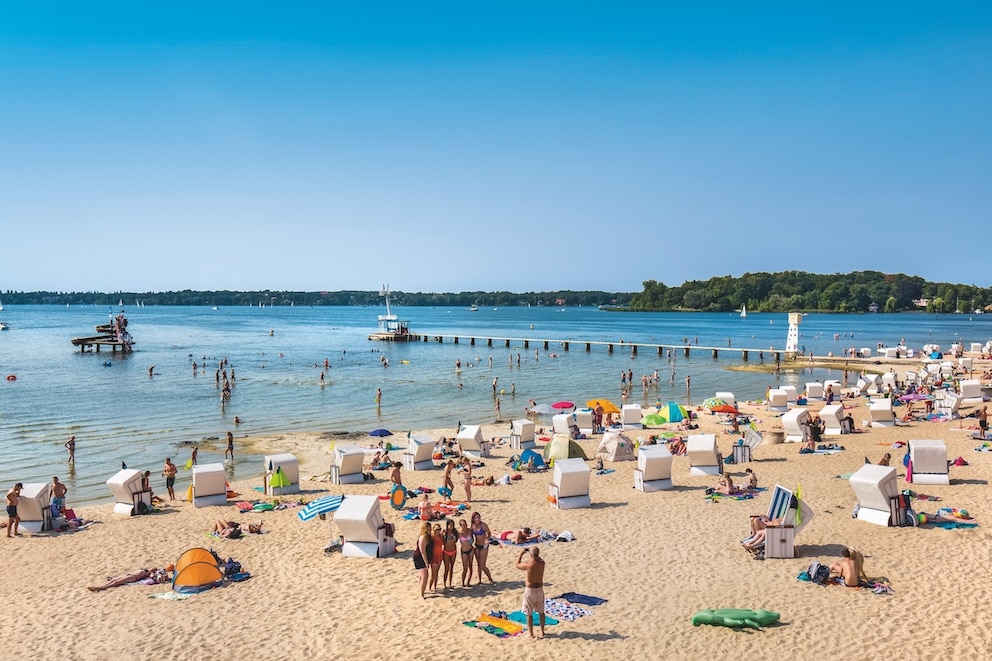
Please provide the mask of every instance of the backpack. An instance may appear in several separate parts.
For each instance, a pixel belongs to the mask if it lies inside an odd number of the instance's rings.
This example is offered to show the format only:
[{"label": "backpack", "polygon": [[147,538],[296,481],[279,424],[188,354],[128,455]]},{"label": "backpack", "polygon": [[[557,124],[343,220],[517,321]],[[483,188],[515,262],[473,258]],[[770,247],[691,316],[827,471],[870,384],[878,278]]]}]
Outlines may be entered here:
[{"label": "backpack", "polygon": [[229,557],[224,564],[224,574],[226,578],[230,578],[235,575],[241,573],[242,569],[241,563],[238,562]]},{"label": "backpack", "polygon": [[812,582],[821,585],[825,585],[829,579],[830,574],[830,570],[828,566],[818,562],[814,561],[808,568],[807,572]]}]

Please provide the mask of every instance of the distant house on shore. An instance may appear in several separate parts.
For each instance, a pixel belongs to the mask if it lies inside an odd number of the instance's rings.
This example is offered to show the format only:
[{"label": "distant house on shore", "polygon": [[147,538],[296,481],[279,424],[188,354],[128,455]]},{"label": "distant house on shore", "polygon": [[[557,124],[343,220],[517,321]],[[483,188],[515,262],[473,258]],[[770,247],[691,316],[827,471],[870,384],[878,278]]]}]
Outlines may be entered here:
[{"label": "distant house on shore", "polygon": [[873,302],[868,306],[868,312],[871,313],[877,313],[879,309],[879,307],[877,303]]}]

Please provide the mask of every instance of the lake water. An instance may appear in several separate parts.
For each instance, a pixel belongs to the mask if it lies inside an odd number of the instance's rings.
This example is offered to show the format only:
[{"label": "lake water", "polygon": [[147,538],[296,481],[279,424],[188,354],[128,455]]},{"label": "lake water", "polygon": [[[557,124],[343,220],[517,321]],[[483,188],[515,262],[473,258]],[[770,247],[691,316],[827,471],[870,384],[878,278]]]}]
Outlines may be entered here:
[{"label": "lake water", "polygon": [[[564,399],[578,403],[602,396],[620,404],[620,371],[633,370],[634,384],[629,401],[651,406],[658,400],[698,403],[718,390],[732,390],[739,399],[758,399],[776,380],[770,375],[726,370],[742,363],[739,352],[722,352],[717,360],[705,349],[684,358],[681,349],[673,352],[675,380],[667,356],[642,348],[635,358],[618,341],[681,345],[685,337],[701,346],[762,348],[783,350],[788,326],[787,314],[752,314],[746,319],[726,313],[617,313],[588,308],[523,307],[489,308],[393,308],[418,334],[617,342],[612,355],[604,347],[573,344],[566,353],[560,345],[494,346],[445,343],[386,343],[367,340],[384,308],[336,307],[205,308],[124,306],[136,345],[132,354],[81,353],[69,343],[72,337],[94,335],[93,329],[119,311],[96,306],[8,306],[0,315],[11,327],[0,334],[0,372],[18,377],[0,386],[0,483],[49,481],[56,474],[70,487],[70,505],[109,500],[104,481],[124,463],[157,475],[166,455],[182,466],[190,454],[187,444],[235,431],[236,436],[299,431],[366,431],[384,426],[402,437],[409,430],[493,422],[496,417],[491,381],[498,377],[502,420],[521,418],[530,398],[542,404]],[[875,348],[879,342],[920,347],[927,343],[984,342],[992,337],[992,315],[808,315],[801,325],[800,344],[820,356],[852,346]],[[236,374],[232,398],[223,405],[214,379],[218,361],[225,356]],[[777,383],[802,388],[806,380],[840,377],[828,370],[783,372]],[[231,477],[247,477],[261,472],[259,458],[240,456]],[[63,444],[71,433],[77,437],[76,468],[69,473]],[[659,385],[642,390],[640,378],[659,370]],[[219,461],[220,455],[201,450],[201,461]],[[319,378],[326,357],[330,365],[322,387]],[[686,397],[685,376],[691,374],[691,400]],[[374,403],[377,388],[383,392],[381,408]],[[206,369],[193,375],[193,360]],[[235,429],[234,416],[244,421]]]}]

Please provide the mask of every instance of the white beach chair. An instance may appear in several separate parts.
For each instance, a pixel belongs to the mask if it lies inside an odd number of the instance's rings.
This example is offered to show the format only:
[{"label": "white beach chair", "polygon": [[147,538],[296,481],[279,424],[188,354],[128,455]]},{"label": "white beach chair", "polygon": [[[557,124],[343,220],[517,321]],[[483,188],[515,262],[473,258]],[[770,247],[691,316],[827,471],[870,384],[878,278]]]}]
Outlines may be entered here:
[{"label": "white beach chair", "polygon": [[856,518],[876,525],[889,526],[891,517],[890,500],[899,494],[896,467],[864,464],[850,477],[849,481],[858,501],[858,512]]},{"label": "white beach chair", "polygon": [[891,427],[895,426],[895,417],[892,406],[892,401],[887,398],[880,398],[872,400],[869,409],[870,418],[872,426],[885,427]]},{"label": "white beach chair", "polygon": [[786,412],[782,417],[782,421],[785,431],[785,442],[807,442],[809,434],[809,424],[810,416],[806,408],[795,408]]},{"label": "white beach chair", "polygon": [[477,425],[464,425],[457,435],[456,440],[463,456],[467,456],[473,459],[480,459],[490,456],[489,442],[485,441],[481,430],[481,426]]},{"label": "white beach chair", "polygon": [[334,522],[344,539],[342,555],[346,557],[358,557],[371,558],[384,557],[395,552],[395,539],[392,535],[383,518],[378,497],[373,495],[348,495],[342,502],[334,517]]},{"label": "white beach chair", "polygon": [[881,382],[882,390],[888,392],[892,392],[896,390],[898,386],[895,372],[886,372],[881,377]]},{"label": "white beach chair", "polygon": [[840,435],[842,432],[842,421],[845,416],[844,412],[844,408],[842,404],[832,404],[822,408],[819,414],[820,418],[824,421],[824,433],[831,435]]},{"label": "white beach chair", "polygon": [[339,445],[334,448],[334,462],[331,466],[331,484],[358,484],[365,481],[364,467],[365,463],[365,450],[355,445]]},{"label": "white beach chair", "polygon": [[642,422],[642,411],[639,404],[628,404],[622,406],[621,413],[621,421],[623,429],[639,429],[643,428]]},{"label": "white beach chair", "polygon": [[767,408],[769,411],[784,412],[788,410],[788,395],[784,390],[777,388],[768,390],[768,395]]},{"label": "white beach chair", "polygon": [[690,476],[712,476],[721,474],[723,470],[722,456],[718,450],[715,434],[695,434],[687,437],[686,444],[686,454],[690,461]]},{"label": "white beach chair", "polygon": [[787,406],[796,406],[798,399],[798,395],[796,387],[789,385],[784,386],[780,386],[780,390],[784,391],[786,395]]},{"label": "white beach chair", "polygon": [[413,434],[410,438],[407,448],[403,455],[404,469],[412,471],[421,471],[435,469],[433,458],[435,443],[433,438],[425,434]]},{"label": "white beach chair", "polygon": [[733,393],[728,391],[717,391],[715,394],[715,398],[724,400],[728,405],[736,407],[737,403],[736,399]]},{"label": "white beach chair", "polygon": [[551,503],[553,507],[560,509],[570,509],[590,507],[591,503],[589,492],[590,469],[583,459],[579,458],[570,458],[554,460],[553,479],[550,488]]},{"label": "white beach chair", "polygon": [[962,398],[956,393],[950,391],[946,391],[943,397],[939,402],[937,408],[937,412],[942,415],[946,415],[951,419],[957,419],[959,417],[959,408]]},{"label": "white beach chair", "polygon": [[593,409],[585,408],[575,411],[573,415],[575,424],[578,428],[579,433],[587,437],[593,436],[594,432],[594,414]]},{"label": "white beach chair", "polygon": [[122,469],[107,480],[106,484],[116,502],[113,509],[114,513],[129,516],[142,514],[150,510],[152,505],[150,491],[142,489],[142,473],[134,469]]},{"label": "white beach chair", "polygon": [[[794,499],[793,491],[777,484],[772,492],[766,516],[769,521],[782,520],[781,525],[766,526],[764,549],[766,558],[793,558],[798,556],[795,546],[795,539],[810,522],[814,516],[814,512],[805,499]],[[750,538],[743,540],[747,542]]]},{"label": "white beach chair", "polygon": [[973,358],[963,356],[958,358],[958,367],[962,370],[970,373],[973,369]]},{"label": "white beach chair", "polygon": [[748,463],[752,462],[754,450],[763,442],[763,436],[753,428],[748,426],[742,439],[732,447],[732,458],[734,464]]},{"label": "white beach chair", "polygon": [[24,483],[20,493],[17,508],[17,513],[20,518],[19,528],[32,533],[38,533],[52,529],[50,483]]},{"label": "white beach chair", "polygon": [[194,507],[218,506],[227,504],[227,489],[225,469],[223,463],[216,463],[200,464],[192,467],[193,503]]},{"label": "white beach chair", "polygon": [[[263,467],[268,474],[264,492],[270,496],[299,493],[300,489],[299,482],[299,463],[296,457],[290,453],[282,453],[273,455],[266,455],[263,460]],[[280,468],[286,477],[287,485],[283,486],[274,486],[272,477]]]},{"label": "white beach chair", "polygon": [[824,400],[824,385],[819,382],[806,382],[806,398],[808,402],[818,402]]},{"label": "white beach chair", "polygon": [[634,470],[634,488],[645,493],[656,491],[664,491],[672,488],[672,454],[665,445],[642,445],[637,451],[637,466]]},{"label": "white beach chair", "polygon": [[981,385],[981,381],[976,379],[964,379],[959,382],[959,387],[961,400],[959,405],[963,405],[982,404],[984,400]]},{"label": "white beach chair", "polygon": [[906,480],[916,484],[949,484],[947,452],[946,444],[941,440],[909,440],[908,445],[912,470],[911,480]]},{"label": "white beach chair", "polygon": [[525,419],[518,419],[511,422],[511,449],[520,451],[528,449],[532,449],[536,447],[535,434],[535,422]]}]

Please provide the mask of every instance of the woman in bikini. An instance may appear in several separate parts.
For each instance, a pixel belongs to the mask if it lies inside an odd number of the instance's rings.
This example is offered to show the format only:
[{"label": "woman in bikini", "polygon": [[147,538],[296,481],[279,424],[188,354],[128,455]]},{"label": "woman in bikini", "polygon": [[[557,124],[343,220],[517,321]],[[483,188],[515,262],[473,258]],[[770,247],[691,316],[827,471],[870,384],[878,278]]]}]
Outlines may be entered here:
[{"label": "woman in bikini", "polygon": [[495,583],[486,564],[489,551],[489,539],[492,534],[488,524],[484,523],[479,512],[473,512],[471,519],[471,532],[473,536],[473,542],[478,572],[479,583],[481,583],[484,572],[491,584]]},{"label": "woman in bikini", "polygon": [[413,558],[414,565],[418,573],[419,588],[421,599],[425,598],[425,592],[428,584],[429,576],[427,559],[431,557],[432,548],[431,523],[424,521],[421,525],[416,547],[414,551]]},{"label": "woman in bikini", "polygon": [[470,587],[471,581],[474,554],[473,537],[467,522],[464,518],[459,518],[459,524],[458,537],[462,571],[461,580],[462,587]]},{"label": "woman in bikini", "polygon": [[463,457],[464,473],[464,486],[466,494],[466,503],[471,503],[472,470],[471,460],[467,457]]},{"label": "woman in bikini", "polygon": [[444,538],[441,527],[438,523],[433,529],[432,540],[432,553],[429,559],[430,575],[429,587],[432,591],[436,591],[440,567],[442,563],[443,554]]},{"label": "woman in bikini", "polygon": [[447,499],[450,503],[452,499],[454,484],[451,475],[451,473],[455,465],[453,460],[450,459],[446,462],[443,477],[443,486],[449,490]]},{"label": "woman in bikini", "polygon": [[453,569],[456,556],[458,552],[458,544],[459,538],[453,519],[447,519],[443,539],[443,588],[453,587]]}]

